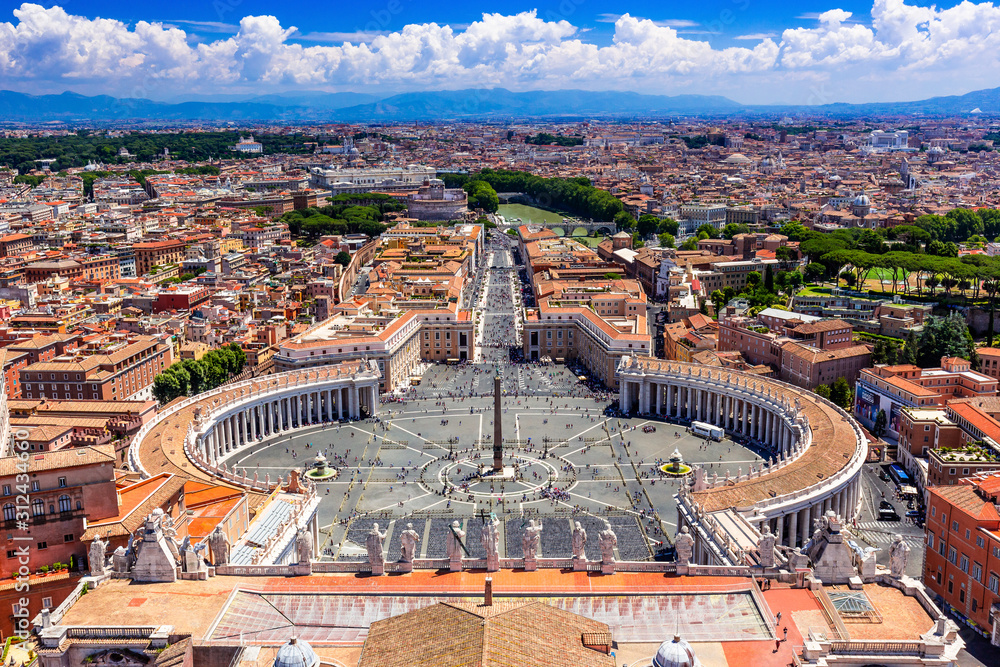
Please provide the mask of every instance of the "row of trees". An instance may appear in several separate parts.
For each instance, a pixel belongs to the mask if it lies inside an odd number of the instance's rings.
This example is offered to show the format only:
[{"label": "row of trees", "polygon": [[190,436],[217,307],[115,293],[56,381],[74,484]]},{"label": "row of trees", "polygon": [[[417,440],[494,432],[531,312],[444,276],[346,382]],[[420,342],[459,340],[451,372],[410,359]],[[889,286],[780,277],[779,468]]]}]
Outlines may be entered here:
[{"label": "row of trees", "polygon": [[287,212],[280,219],[288,225],[290,234],[294,237],[304,237],[312,242],[324,235],[341,235],[349,233],[361,233],[373,238],[383,233],[389,227],[381,222],[383,215],[378,208],[370,206],[356,206],[339,203],[319,208],[313,207]]},{"label": "row of trees", "polygon": [[[112,138],[82,130],[75,135],[60,137],[20,137],[0,138],[0,165],[16,168],[22,174],[39,167],[38,161],[44,159],[57,159],[51,168],[53,172],[72,167],[82,167],[91,162],[110,164],[124,164],[134,161],[150,161],[163,154],[164,148],[169,149],[171,158],[196,161],[223,156],[230,158],[242,157],[241,153],[233,153],[230,149],[239,140],[239,132],[187,132],[171,134],[156,134],[138,133]],[[314,147],[305,145],[316,138],[300,133],[286,135],[263,135],[255,137],[263,146],[264,153],[298,153],[311,152]],[[120,159],[116,154],[123,145],[133,157]]]},{"label": "row of trees", "polygon": [[594,187],[586,177],[564,178],[543,178],[526,172],[485,168],[473,177],[462,174],[442,174],[442,178],[448,187],[463,187],[471,180],[481,180],[486,182],[497,192],[515,192],[524,193],[534,198],[536,202],[544,206],[561,209],[575,215],[599,221],[611,221],[625,209],[620,200],[608,191]]},{"label": "row of trees", "polygon": [[525,138],[525,143],[537,145],[555,145],[567,147],[582,145],[585,142],[582,136],[576,136],[554,135],[549,133],[541,132],[536,135],[530,135]]},{"label": "row of trees", "polygon": [[237,343],[232,343],[208,352],[199,360],[187,360],[175,363],[153,379],[153,395],[161,404],[165,404],[181,396],[191,396],[217,387],[242,370],[246,363],[246,355]]}]

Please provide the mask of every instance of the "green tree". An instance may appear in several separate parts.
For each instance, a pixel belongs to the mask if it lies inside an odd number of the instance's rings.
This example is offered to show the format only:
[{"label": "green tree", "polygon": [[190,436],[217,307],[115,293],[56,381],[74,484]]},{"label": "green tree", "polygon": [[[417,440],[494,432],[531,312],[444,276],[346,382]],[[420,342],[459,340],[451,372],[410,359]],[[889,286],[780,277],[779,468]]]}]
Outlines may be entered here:
[{"label": "green tree", "polygon": [[966,321],[960,314],[954,312],[945,317],[930,317],[925,321],[924,328],[919,339],[918,354],[919,365],[925,368],[939,366],[942,357],[957,357],[969,359],[972,351],[971,338]]},{"label": "green tree", "polygon": [[660,233],[666,233],[676,237],[679,231],[679,223],[670,218],[665,218],[659,221],[657,231]]},{"label": "green tree", "polygon": [[764,283],[764,287],[767,291],[774,292],[774,275],[772,267],[769,263],[765,268]]},{"label": "green tree", "polygon": [[641,237],[646,237],[657,232],[660,220],[654,216],[647,214],[640,216],[637,222],[636,230]]},{"label": "green tree", "polygon": [[668,233],[662,233],[658,235],[659,246],[666,248],[673,248],[675,243],[675,237]]},{"label": "green tree", "polygon": [[830,388],[830,401],[845,410],[850,410],[853,402],[853,393],[849,383],[842,375],[836,379]]},{"label": "green tree", "polygon": [[911,329],[907,334],[902,351],[900,360],[902,364],[916,365],[918,360],[919,348],[918,342],[914,332]]},{"label": "green tree", "polygon": [[465,184],[464,188],[468,195],[468,207],[471,209],[481,209],[489,213],[494,213],[498,210],[499,204],[499,199],[496,190],[487,182],[483,180],[474,180]]},{"label": "green tree", "polygon": [[618,231],[630,231],[635,228],[636,222],[632,215],[624,211],[621,211],[615,215],[613,221]]},{"label": "green tree", "polygon": [[696,231],[696,235],[706,234],[704,238],[713,239],[717,239],[721,237],[721,232],[713,224],[706,223],[699,226]]},{"label": "green tree", "polygon": [[697,245],[698,239],[693,236],[687,238],[681,245],[679,249],[683,251],[690,251],[697,250]]},{"label": "green tree", "polygon": [[831,389],[828,385],[822,384],[815,388],[814,393],[825,399],[830,400]]},{"label": "green tree", "polygon": [[885,411],[881,409],[878,410],[872,431],[872,435],[876,438],[881,438],[885,431],[887,424],[887,420]]},{"label": "green tree", "polygon": [[804,269],[806,278],[809,282],[820,282],[826,274],[826,270],[825,266],[817,262],[808,263]]},{"label": "green tree", "polygon": [[775,252],[776,259],[780,261],[782,269],[787,270],[791,263],[795,259],[796,255],[795,251],[790,246],[779,246]]},{"label": "green tree", "polygon": [[339,264],[345,267],[349,265],[351,260],[350,254],[345,251],[340,251],[336,256],[334,261]]},{"label": "green tree", "polygon": [[159,403],[164,405],[181,395],[181,389],[176,374],[165,372],[159,374],[154,378],[152,392],[154,397]]},{"label": "green tree", "polygon": [[727,223],[722,230],[722,237],[731,240],[736,235],[749,233],[749,228],[746,224],[738,223]]}]

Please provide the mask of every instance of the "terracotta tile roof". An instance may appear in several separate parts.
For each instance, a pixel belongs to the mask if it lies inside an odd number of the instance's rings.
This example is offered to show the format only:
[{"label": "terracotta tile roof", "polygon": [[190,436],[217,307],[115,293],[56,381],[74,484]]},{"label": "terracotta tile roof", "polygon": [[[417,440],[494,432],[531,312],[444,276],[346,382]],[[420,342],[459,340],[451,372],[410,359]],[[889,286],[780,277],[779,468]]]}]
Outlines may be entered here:
[{"label": "terracotta tile roof", "polygon": [[968,484],[957,484],[955,485],[937,486],[929,487],[928,491],[932,494],[940,497],[956,508],[975,518],[985,520],[1000,520],[1000,516],[995,505],[978,495],[974,487]]},{"label": "terracotta tile roof", "polygon": [[[110,464],[108,480],[112,479],[114,465],[116,460],[114,445],[110,444],[70,448],[29,455],[28,472],[32,473],[55,469],[94,465],[106,463]],[[0,460],[0,476],[14,475],[19,473],[18,467],[19,457],[5,457]]]},{"label": "terracotta tile roof", "polygon": [[525,667],[548,667],[561,664],[601,667],[614,667],[616,661],[611,656],[584,646],[583,635],[609,635],[608,625],[539,602],[514,604],[495,598],[492,606],[470,603],[442,603],[371,624],[358,667],[387,667],[422,665],[440,667],[465,666],[488,667],[512,666]]}]

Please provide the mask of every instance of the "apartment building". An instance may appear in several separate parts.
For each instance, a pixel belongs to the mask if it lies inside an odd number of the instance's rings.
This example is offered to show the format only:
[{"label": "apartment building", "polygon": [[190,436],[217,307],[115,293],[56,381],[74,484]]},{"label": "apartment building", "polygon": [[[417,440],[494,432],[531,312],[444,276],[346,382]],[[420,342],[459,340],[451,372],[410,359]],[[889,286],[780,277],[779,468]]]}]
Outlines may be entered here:
[{"label": "apartment building", "polygon": [[23,398],[34,398],[108,400],[148,400],[152,398],[152,385],[154,377],[172,364],[174,352],[168,336],[139,336],[129,337],[114,335],[69,354],[31,364],[19,371]]},{"label": "apartment building", "polygon": [[[4,527],[8,533],[20,530],[18,520],[27,520],[32,542],[27,565],[33,572],[41,566],[56,563],[86,562],[86,550],[78,540],[86,528],[87,521],[115,515],[118,510],[115,488],[114,449],[111,445],[92,446],[32,454],[28,460],[28,489],[22,494],[23,481],[19,481],[18,457],[0,458],[0,501],[3,505]],[[18,570],[20,563],[14,541],[9,541],[0,576],[7,577]],[[27,504],[22,503],[22,495],[28,498]],[[28,519],[20,518],[25,513]]]},{"label": "apartment building", "polygon": [[958,358],[942,358],[941,367],[926,369],[911,365],[878,366],[862,370],[857,380],[854,413],[867,428],[872,428],[879,410],[884,410],[887,417],[887,432],[898,438],[900,413],[903,408],[928,408],[947,405],[952,399],[985,396],[996,396],[998,380],[972,370],[969,361]]},{"label": "apartment building", "polygon": [[997,508],[1000,498],[1000,474],[994,473],[960,480],[954,485],[930,487],[927,491],[928,505],[923,582],[930,592],[941,597],[953,613],[958,614],[980,633],[996,636],[1000,631],[1000,513]]},{"label": "apartment building", "polygon": [[72,280],[77,279],[91,281],[116,280],[122,278],[121,261],[117,255],[102,255],[68,258],[36,262],[27,265],[24,270],[26,280],[32,283],[45,281],[56,276]]},{"label": "apartment building", "polygon": [[136,271],[138,276],[146,275],[153,266],[162,266],[166,264],[180,264],[184,258],[185,242],[178,240],[166,240],[164,241],[136,243],[132,247],[135,255]]}]

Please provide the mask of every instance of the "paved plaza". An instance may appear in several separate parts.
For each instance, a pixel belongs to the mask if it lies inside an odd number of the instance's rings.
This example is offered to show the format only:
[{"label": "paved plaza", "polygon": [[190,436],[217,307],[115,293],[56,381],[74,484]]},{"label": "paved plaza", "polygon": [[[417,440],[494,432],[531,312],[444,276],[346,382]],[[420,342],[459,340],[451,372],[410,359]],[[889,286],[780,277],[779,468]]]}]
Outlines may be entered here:
[{"label": "paved plaza", "polygon": [[[420,557],[442,558],[447,525],[458,519],[466,531],[470,557],[481,557],[480,516],[493,511],[504,523],[501,553],[508,557],[520,557],[520,535],[529,516],[542,519],[541,555],[545,557],[569,557],[572,521],[579,521],[595,538],[588,541],[588,555],[597,558],[596,534],[606,518],[619,534],[620,558],[627,560],[649,560],[677,529],[674,496],[681,481],[660,475],[659,469],[677,448],[685,462],[704,464],[711,472],[737,474],[763,462],[757,454],[731,441],[707,442],[687,432],[684,426],[638,418],[624,419],[606,416],[609,401],[585,388],[566,367],[518,366],[506,375],[502,417],[505,467],[513,468],[510,478],[491,479],[478,473],[492,464],[493,396],[446,396],[459,390],[486,393],[493,383],[493,366],[485,365],[463,367],[434,366],[411,398],[384,404],[377,419],[319,426],[241,452],[232,463],[253,473],[287,476],[291,470],[306,470],[320,452],[339,470],[338,478],[318,483],[324,559],[364,560],[363,537],[376,521],[388,533],[387,558],[398,558],[399,536],[409,522],[422,538],[416,550]],[[522,395],[520,377],[533,395]]]}]

